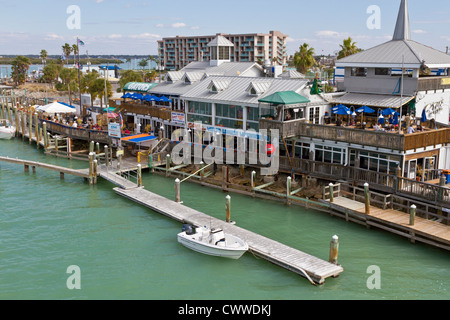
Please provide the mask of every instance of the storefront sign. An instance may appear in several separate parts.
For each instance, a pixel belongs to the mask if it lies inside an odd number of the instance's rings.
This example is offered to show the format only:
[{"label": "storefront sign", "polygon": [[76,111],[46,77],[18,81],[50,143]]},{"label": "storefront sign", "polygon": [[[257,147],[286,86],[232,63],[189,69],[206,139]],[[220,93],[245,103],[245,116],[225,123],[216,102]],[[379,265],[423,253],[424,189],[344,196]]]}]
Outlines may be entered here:
[{"label": "storefront sign", "polygon": [[185,115],[184,113],[176,112],[172,112],[171,115],[171,122],[177,124],[184,125],[185,123]]},{"label": "storefront sign", "polygon": [[109,123],[108,128],[108,134],[110,137],[120,139],[121,137],[121,128],[120,124],[116,123]]}]

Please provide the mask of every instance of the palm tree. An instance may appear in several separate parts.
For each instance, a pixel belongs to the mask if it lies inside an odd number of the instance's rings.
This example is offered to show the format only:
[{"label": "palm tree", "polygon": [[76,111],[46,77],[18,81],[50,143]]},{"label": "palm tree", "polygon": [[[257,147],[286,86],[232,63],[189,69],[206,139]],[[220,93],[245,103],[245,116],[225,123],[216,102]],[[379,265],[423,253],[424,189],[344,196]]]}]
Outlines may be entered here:
[{"label": "palm tree", "polygon": [[74,54],[74,64],[76,64],[76,60],[75,62],[76,57],[79,52],[79,48],[77,44],[73,44],[72,46],[72,50]]},{"label": "palm tree", "polygon": [[48,55],[47,51],[43,49],[42,51],[41,49],[40,56],[41,59],[43,64],[45,65],[46,64],[46,60],[48,56]]},{"label": "palm tree", "polygon": [[293,61],[296,68],[298,72],[305,74],[310,68],[316,64],[314,57],[315,51],[314,53],[314,48],[310,47],[309,48],[309,44],[305,43],[299,47],[299,51],[294,54],[294,58]]},{"label": "palm tree", "polygon": [[77,85],[78,83],[77,70],[75,69],[63,68],[60,73],[59,75],[65,85],[66,85],[69,92],[69,104],[71,104],[72,100],[72,92],[77,91],[78,87]]},{"label": "palm tree", "polygon": [[353,42],[352,38],[350,37],[348,38],[343,40],[343,44],[341,46],[340,44],[341,50],[338,55],[338,58],[336,59],[341,59],[348,56],[352,55],[361,51],[363,50],[361,49],[356,46],[356,42]]},{"label": "palm tree", "polygon": [[129,65],[129,69],[131,69],[131,58],[128,57],[126,60],[126,63],[130,64]]},{"label": "palm tree", "polygon": [[68,59],[73,49],[72,46],[71,46],[67,43],[65,43],[62,47],[63,52],[64,56],[67,61],[67,67],[68,65]]}]

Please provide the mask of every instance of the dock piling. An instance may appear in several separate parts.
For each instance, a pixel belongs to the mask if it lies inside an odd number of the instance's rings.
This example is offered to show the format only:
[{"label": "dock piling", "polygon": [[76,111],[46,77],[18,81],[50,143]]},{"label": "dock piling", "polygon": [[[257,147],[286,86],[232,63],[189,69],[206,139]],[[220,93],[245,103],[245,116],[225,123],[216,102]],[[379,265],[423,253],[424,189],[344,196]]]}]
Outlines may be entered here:
[{"label": "dock piling", "polygon": [[138,187],[142,187],[142,168],[141,164],[138,164],[137,167],[137,173]]},{"label": "dock piling", "polygon": [[369,185],[370,184],[366,183],[364,185],[364,189],[365,207],[365,213],[368,215],[370,215],[370,200]]},{"label": "dock piling", "polygon": [[333,185],[331,182],[329,185],[330,201],[332,204],[334,201],[334,192]]},{"label": "dock piling", "polygon": [[109,166],[109,157],[108,146],[106,145],[104,146],[105,160],[105,164],[108,169]]},{"label": "dock piling", "polygon": [[337,265],[338,259],[339,243],[339,239],[337,235],[334,235],[331,240],[330,245],[329,262],[334,264]]},{"label": "dock piling", "polygon": [[180,190],[180,185],[181,183],[179,179],[177,178],[175,181],[175,202],[180,203],[182,203],[181,199]]},{"label": "dock piling", "polygon": [[415,204],[411,205],[410,210],[410,218],[409,225],[414,226],[415,222],[416,208]]},{"label": "dock piling", "polygon": [[286,185],[286,204],[289,205],[290,205],[290,200],[289,198],[291,194],[291,189],[292,179],[289,175],[287,178]]},{"label": "dock piling", "polygon": [[231,223],[231,199],[230,195],[227,195],[226,198],[226,221],[227,223]]}]

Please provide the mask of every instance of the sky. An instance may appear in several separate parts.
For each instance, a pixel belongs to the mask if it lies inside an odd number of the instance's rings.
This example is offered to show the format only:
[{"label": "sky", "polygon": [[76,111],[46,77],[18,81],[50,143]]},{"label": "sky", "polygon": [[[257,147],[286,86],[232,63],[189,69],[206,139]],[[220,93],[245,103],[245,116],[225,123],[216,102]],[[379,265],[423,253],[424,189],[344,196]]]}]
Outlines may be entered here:
[{"label": "sky", "polygon": [[[81,55],[88,51],[90,55],[157,55],[157,41],[165,37],[178,36],[213,35],[217,33],[268,33],[273,29],[288,35],[287,50],[289,55],[294,54],[302,43],[307,43],[314,48],[316,54],[333,54],[340,50],[343,39],[351,37],[361,49],[367,49],[390,40],[394,31],[400,0],[246,0],[210,1],[196,0],[41,0],[0,0],[0,55],[13,54],[38,54],[44,48],[50,55],[61,54],[64,43],[76,43],[77,36],[86,44],[81,49]],[[408,0],[410,19],[413,40],[443,51],[450,45],[450,0]],[[380,10],[373,10],[374,6]]]}]

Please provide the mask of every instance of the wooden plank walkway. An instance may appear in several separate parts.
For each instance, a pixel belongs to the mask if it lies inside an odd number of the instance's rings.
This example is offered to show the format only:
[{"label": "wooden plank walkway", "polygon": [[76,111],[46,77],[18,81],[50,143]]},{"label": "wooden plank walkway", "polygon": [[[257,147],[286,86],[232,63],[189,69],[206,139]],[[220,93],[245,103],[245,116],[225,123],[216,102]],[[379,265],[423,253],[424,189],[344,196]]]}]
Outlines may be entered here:
[{"label": "wooden plank walkway", "polygon": [[43,163],[39,162],[20,159],[16,158],[12,158],[0,156],[0,161],[17,164],[24,165],[26,169],[30,167],[36,167],[45,169],[59,172],[63,174],[68,174],[85,178],[89,178],[89,171],[86,169],[74,169]]},{"label": "wooden plank walkway", "polygon": [[351,215],[353,218],[357,218],[366,225],[376,227],[408,238],[413,242],[418,241],[442,248],[450,251],[450,227],[439,222],[426,219],[416,216],[414,225],[410,226],[410,214],[401,211],[390,209],[382,209],[374,206],[370,206],[370,215],[365,215],[365,204],[360,202],[343,197],[335,197],[332,204],[333,208],[347,215]]},{"label": "wooden plank walkway", "polygon": [[329,277],[336,277],[343,272],[342,266],[333,264],[268,238],[213,217],[160,196],[142,188],[134,188],[128,189],[118,188],[114,188],[115,192],[120,195],[144,206],[154,211],[183,223],[189,223],[197,226],[210,225],[214,228],[222,228],[224,232],[232,234],[241,238],[248,243],[250,252],[273,263],[312,280],[316,283],[321,284]]}]

